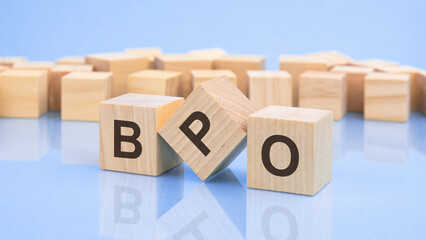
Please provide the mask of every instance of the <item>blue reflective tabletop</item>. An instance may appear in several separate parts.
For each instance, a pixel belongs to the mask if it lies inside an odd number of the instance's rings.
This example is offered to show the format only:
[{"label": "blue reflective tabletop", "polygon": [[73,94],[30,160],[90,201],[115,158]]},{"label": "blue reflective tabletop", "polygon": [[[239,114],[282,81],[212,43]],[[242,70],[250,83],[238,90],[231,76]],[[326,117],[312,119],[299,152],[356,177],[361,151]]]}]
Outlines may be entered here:
[{"label": "blue reflective tabletop", "polygon": [[246,188],[246,150],[228,168],[206,182],[202,182],[188,166],[184,163],[158,177],[153,177],[100,170],[98,164],[98,123],[61,121],[58,113],[50,112],[37,119],[22,119],[0,118],[0,239],[7,239],[257,239],[422,239],[426,234],[426,117],[414,111],[407,123],[364,121],[361,114],[348,113],[343,120],[334,122],[334,147],[333,180],[314,197],[252,189]]}]

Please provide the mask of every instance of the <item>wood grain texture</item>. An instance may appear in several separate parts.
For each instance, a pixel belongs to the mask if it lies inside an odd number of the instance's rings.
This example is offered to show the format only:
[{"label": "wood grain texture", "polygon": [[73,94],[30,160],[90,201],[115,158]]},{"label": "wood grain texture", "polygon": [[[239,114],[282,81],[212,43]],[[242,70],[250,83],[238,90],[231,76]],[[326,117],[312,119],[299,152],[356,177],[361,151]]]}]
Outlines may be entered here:
[{"label": "wood grain texture", "polygon": [[107,99],[111,98],[112,88],[112,73],[108,72],[72,72],[62,77],[61,88],[61,116],[62,120],[93,121],[99,121],[99,103]]},{"label": "wood grain texture", "polygon": [[219,57],[227,55],[227,54],[223,49],[219,48],[210,48],[208,49],[203,49],[188,51],[188,55],[190,55],[202,57],[212,60],[213,60]]},{"label": "wood grain texture", "polygon": [[179,83],[182,77],[182,73],[174,71],[154,70],[143,70],[129,75],[127,84],[128,88],[128,93],[137,93],[158,95],[169,96],[179,96]]},{"label": "wood grain texture", "polygon": [[321,60],[325,60],[329,69],[337,65],[345,65],[349,64],[353,62],[353,59],[337,51],[326,51],[324,52],[320,52],[309,54],[308,57]]},{"label": "wood grain texture", "polygon": [[145,57],[149,58],[148,59],[149,65],[149,69],[155,69],[155,58],[156,56],[160,56],[162,54],[162,50],[159,48],[129,48],[125,50],[126,53],[133,54]]},{"label": "wood grain texture", "polygon": [[181,54],[179,55],[164,55],[156,57],[156,65],[157,69],[172,71],[179,71],[183,73],[179,89],[179,96],[187,98],[194,88],[192,84],[190,71],[199,69],[203,70],[207,70],[212,68],[212,61],[203,57],[188,55]]},{"label": "wood grain texture", "polygon": [[249,82],[247,72],[249,70],[265,70],[265,62],[266,58],[263,56],[258,56],[236,55],[225,55],[214,59],[213,64],[213,69],[227,69],[232,71],[236,74],[238,83],[237,86],[248,98],[249,94]]},{"label": "wood grain texture", "polygon": [[[227,167],[244,148],[246,143],[247,117],[251,113],[257,109],[233,83],[225,77],[220,77],[200,84],[191,94],[182,105],[164,126],[160,129],[159,133],[165,140],[194,171],[203,181],[216,173]],[[209,120],[210,126],[202,141],[210,151],[206,156],[179,128],[194,112],[202,112]],[[194,134],[198,134],[205,126],[200,120],[195,120],[189,127]]]},{"label": "wood grain texture", "polygon": [[[181,163],[183,161],[158,134],[158,130],[163,126],[183,103],[183,98],[140,94],[135,94],[129,93],[124,95],[104,101],[100,105],[100,168],[109,170],[157,176]],[[137,140],[142,145],[142,151],[140,156],[135,159],[114,157],[114,120],[129,121],[136,123],[139,127],[141,133]],[[135,148],[133,144],[123,142],[121,145],[121,151],[132,152]],[[128,128],[122,128],[122,135],[132,135],[132,129]]]},{"label": "wood grain texture", "polygon": [[316,71],[308,71],[300,75],[299,80],[299,107],[329,110],[333,112],[333,120],[341,120],[345,115],[347,110],[346,105],[347,102],[346,97],[347,88],[346,79],[346,75],[343,73]]},{"label": "wood grain texture", "polygon": [[49,111],[61,111],[61,78],[71,72],[89,72],[93,70],[93,65],[81,64],[82,65],[76,64],[62,64],[60,65],[56,65],[52,67],[50,75],[51,81],[49,85],[49,95],[48,99],[49,105]]},{"label": "wood grain texture", "polygon": [[[254,188],[309,195],[314,195],[330,181],[332,177],[332,160],[333,156],[332,143],[333,132],[332,127],[333,122],[331,111],[323,110],[298,108],[279,106],[269,106],[249,116],[248,125],[248,138],[247,155],[248,159],[247,172],[247,187]],[[286,176],[280,176],[272,173],[264,166],[262,158],[262,149],[266,140],[275,135],[279,135],[287,137],[293,141],[297,148],[298,156],[298,164],[293,173]],[[277,142],[270,147],[269,158],[270,156],[270,162],[274,168],[282,170],[287,169],[292,161],[291,158],[290,148],[282,142]]]},{"label": "wood grain texture", "polygon": [[410,74],[400,74],[378,73],[368,73],[365,79],[364,112],[364,118],[371,120],[394,121],[404,122],[408,120],[410,112]]},{"label": "wood grain texture", "polygon": [[7,66],[0,65],[0,73],[6,70],[11,69],[9,68],[11,67]]},{"label": "wood grain texture", "polygon": [[292,77],[293,83],[293,90],[292,94],[293,98],[293,106],[297,106],[299,105],[298,101],[299,77],[303,72],[310,70],[323,71],[327,71],[328,67],[327,62],[322,59],[312,58],[305,56],[298,56],[284,55],[280,57],[280,70],[288,72]]},{"label": "wood grain texture", "polygon": [[37,118],[47,111],[48,106],[47,99],[48,94],[47,75],[47,71],[43,70],[33,70],[11,69],[0,73],[0,117],[14,117],[33,118]]},{"label": "wood grain texture", "polygon": [[280,71],[248,70],[247,73],[249,78],[249,82],[250,88],[249,93],[250,99],[257,108],[260,109],[270,105],[289,106],[291,107],[293,99],[292,96],[292,77],[288,72],[284,71]]},{"label": "wood grain texture", "polygon": [[190,71],[191,75],[191,80],[194,87],[195,88],[199,86],[202,83],[217,77],[225,76],[235,85],[237,85],[237,76],[230,70],[192,70]]},{"label": "wood grain texture", "polygon": [[336,66],[331,69],[332,72],[345,73],[347,78],[347,110],[353,112],[363,112],[364,102],[364,84],[365,76],[369,73],[374,71],[374,68],[369,67],[351,66]]},{"label": "wood grain texture", "polygon": [[56,61],[56,64],[61,65],[63,64],[68,65],[82,65],[86,63],[85,58],[84,56],[67,56],[62,58],[61,58]]},{"label": "wood grain texture", "polygon": [[369,67],[374,69],[376,70],[379,68],[387,66],[398,66],[399,64],[395,62],[379,59],[365,59],[367,60],[355,61],[351,62],[350,65],[355,66]]},{"label": "wood grain texture", "polygon": [[26,62],[27,60],[27,58],[25,57],[19,57],[15,56],[13,57],[0,57],[0,65],[3,66],[14,67],[12,66],[16,63],[22,62]]},{"label": "wood grain texture", "polygon": [[123,53],[117,52],[119,53],[111,53],[95,54],[86,56],[86,63],[94,66],[94,71],[112,72],[113,76],[112,95],[113,97],[121,95],[127,92],[127,78],[129,74],[146,69],[149,67],[148,59],[149,58],[133,54]]},{"label": "wood grain texture", "polygon": [[426,114],[426,71],[421,71],[419,74],[419,95],[419,99],[420,99],[418,107],[419,111],[421,111],[425,116]]}]

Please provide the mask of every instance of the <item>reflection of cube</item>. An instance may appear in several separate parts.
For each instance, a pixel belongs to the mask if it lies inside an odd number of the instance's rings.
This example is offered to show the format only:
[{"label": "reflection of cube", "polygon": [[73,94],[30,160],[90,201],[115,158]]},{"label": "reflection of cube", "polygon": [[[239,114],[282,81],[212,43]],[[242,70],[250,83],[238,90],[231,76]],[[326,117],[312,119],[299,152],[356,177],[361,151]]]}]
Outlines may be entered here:
[{"label": "reflection of cube", "polygon": [[81,56],[68,56],[57,60],[56,63],[56,64],[61,65],[63,64],[68,65],[80,65],[85,64],[85,57]]},{"label": "reflection of cube", "polygon": [[7,70],[0,73],[0,117],[22,117],[37,118],[47,111],[48,104],[47,103],[47,93],[48,89],[47,80],[47,73],[43,70],[30,70],[10,69],[12,70]]},{"label": "reflection of cube", "polygon": [[247,187],[254,188],[310,195],[314,195],[331,180],[332,174],[332,135],[333,137],[332,124],[333,124],[331,111],[323,110],[297,108],[277,106],[269,106],[249,116],[248,125],[248,140],[247,153],[248,157],[247,168]]},{"label": "reflection of cube", "polygon": [[225,76],[229,79],[230,79],[233,84],[234,82],[234,85],[237,85],[237,78],[235,74],[232,71],[228,70],[192,70],[191,72],[192,82],[194,86],[194,88],[198,87],[200,84],[207,81],[218,77]]},{"label": "reflection of cube", "polygon": [[100,166],[102,169],[125,172],[157,176],[181,163],[182,161],[157,133],[164,124],[182,104],[184,98],[163,96],[128,93],[124,95],[110,99],[101,103],[100,108]]},{"label": "reflection of cube", "polygon": [[148,57],[139,56],[134,54],[118,53],[106,53],[102,54],[97,54],[86,56],[86,63],[93,65],[95,71],[113,72],[112,95],[113,97],[121,95],[127,92],[127,78],[130,73],[132,73],[143,70],[148,68]]},{"label": "reflection of cube", "polygon": [[99,103],[104,100],[111,98],[112,73],[106,72],[71,72],[62,78],[61,89],[61,118],[64,120],[97,121],[99,120]]},{"label": "reflection of cube", "polygon": [[164,125],[160,130],[159,133],[180,156],[194,171],[202,180],[204,180],[227,167],[241,151],[245,148],[246,140],[246,123],[248,115],[255,111],[255,107],[230,80],[225,77],[221,77],[202,83],[199,87],[195,89],[183,104],[170,119]]},{"label": "reflection of cube", "polygon": [[333,120],[340,120],[346,113],[346,77],[344,73],[339,73],[319,71],[308,71],[300,75],[299,80],[299,107],[306,108],[313,108],[333,111]]},{"label": "reflection of cube", "polygon": [[249,76],[250,94],[249,93],[250,99],[258,109],[265,107],[269,105],[292,106],[292,78],[287,72],[283,71],[255,71],[251,70],[246,72]]},{"label": "reflection of cube", "polygon": [[155,67],[155,58],[156,56],[160,56],[162,54],[162,50],[159,48],[133,48],[131,49],[126,49],[125,52],[127,53],[141,56],[149,58],[148,59],[149,65],[149,69],[154,69]]},{"label": "reflection of cube", "polygon": [[410,75],[406,74],[371,73],[369,73],[365,78],[364,113],[364,118],[371,120],[396,121],[407,121],[410,113]]},{"label": "reflection of cube", "polygon": [[66,121],[61,121],[60,131],[61,137],[60,141],[61,147],[61,160],[63,163],[78,164],[82,164],[99,165],[99,127],[98,123],[94,122]]},{"label": "reflection of cube", "polygon": [[139,72],[133,73],[128,76],[128,81],[127,85],[128,89],[128,93],[137,93],[157,95],[170,96],[178,96],[179,92],[179,83],[182,76],[182,72],[178,72],[158,70],[144,70]]}]

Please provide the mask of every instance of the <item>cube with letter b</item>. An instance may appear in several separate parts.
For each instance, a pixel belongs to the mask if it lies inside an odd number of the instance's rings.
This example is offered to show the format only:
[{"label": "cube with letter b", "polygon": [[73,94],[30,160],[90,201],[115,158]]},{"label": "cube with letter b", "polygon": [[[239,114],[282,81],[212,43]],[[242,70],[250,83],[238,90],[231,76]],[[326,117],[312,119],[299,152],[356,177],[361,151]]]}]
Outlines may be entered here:
[{"label": "cube with letter b", "polygon": [[203,181],[228,166],[237,155],[245,148],[246,140],[247,119],[249,114],[253,113],[257,109],[247,98],[227,77],[223,76],[205,82],[199,85],[189,96],[184,103],[160,130],[159,133]]},{"label": "cube with letter b", "polygon": [[100,120],[99,124],[100,134],[100,167],[103,169],[148,175],[157,176],[183,162],[176,154],[157,133],[162,126],[183,103],[183,98],[163,96],[139,94],[125,94],[120,96],[101,102],[100,107]]},{"label": "cube with letter b", "polygon": [[247,187],[254,188],[310,195],[314,195],[331,180],[332,174],[332,137],[333,133],[332,128],[333,121],[332,112],[328,110],[309,109],[278,106],[269,106],[257,112],[249,115],[248,126],[247,154],[248,158],[247,167]]}]

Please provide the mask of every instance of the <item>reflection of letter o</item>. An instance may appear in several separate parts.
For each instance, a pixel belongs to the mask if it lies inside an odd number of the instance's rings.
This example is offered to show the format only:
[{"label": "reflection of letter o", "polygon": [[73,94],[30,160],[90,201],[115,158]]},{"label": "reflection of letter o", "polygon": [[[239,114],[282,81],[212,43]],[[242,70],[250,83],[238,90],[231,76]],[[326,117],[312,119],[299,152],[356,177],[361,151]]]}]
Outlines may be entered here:
[{"label": "reflection of letter o", "polygon": [[[289,138],[285,136],[281,135],[274,135],[267,138],[264,143],[262,147],[262,161],[265,167],[271,174],[282,177],[291,175],[295,172],[298,166],[299,160],[299,154],[298,149],[295,143]],[[291,157],[290,163],[288,167],[284,169],[278,169],[272,165],[270,157],[270,152],[272,145],[277,142],[281,142],[287,145],[290,149]]]},{"label": "reflection of letter o", "polygon": [[289,223],[289,227],[290,231],[288,236],[287,239],[296,239],[298,234],[298,226],[297,221],[295,217],[290,210],[282,206],[275,205],[270,207],[266,209],[262,216],[262,231],[265,238],[269,240],[269,239],[273,240],[274,239],[284,239],[280,237],[276,238],[271,234],[270,229],[270,220],[271,216],[277,213],[281,213],[283,215],[288,219]]}]

